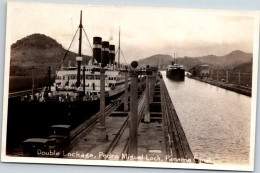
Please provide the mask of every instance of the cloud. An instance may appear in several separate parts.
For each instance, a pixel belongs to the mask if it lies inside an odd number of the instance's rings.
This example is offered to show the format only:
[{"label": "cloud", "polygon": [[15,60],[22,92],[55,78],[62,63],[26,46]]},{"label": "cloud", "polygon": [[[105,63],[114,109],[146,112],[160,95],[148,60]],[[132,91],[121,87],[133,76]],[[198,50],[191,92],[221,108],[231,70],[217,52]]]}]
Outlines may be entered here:
[{"label": "cloud", "polygon": [[[79,24],[79,18],[80,10],[83,10],[83,24],[91,43],[94,36],[100,36],[105,40],[109,40],[118,47],[118,34],[119,26],[121,29],[121,47],[128,62],[133,60],[147,57],[156,54],[168,54],[173,56],[174,52],[178,52],[179,56],[201,56],[210,54],[223,55],[237,49],[247,52],[252,52],[253,46],[253,17],[246,12],[224,12],[213,10],[202,10],[163,8],[133,7],[107,6],[102,6],[66,4],[24,3],[18,3],[12,7],[9,18],[7,19],[11,21],[11,41],[13,44],[17,40],[34,33],[42,33],[55,39],[67,48]],[[91,51],[85,38],[83,36],[83,53],[91,55]],[[77,43],[71,49],[77,53]]]}]

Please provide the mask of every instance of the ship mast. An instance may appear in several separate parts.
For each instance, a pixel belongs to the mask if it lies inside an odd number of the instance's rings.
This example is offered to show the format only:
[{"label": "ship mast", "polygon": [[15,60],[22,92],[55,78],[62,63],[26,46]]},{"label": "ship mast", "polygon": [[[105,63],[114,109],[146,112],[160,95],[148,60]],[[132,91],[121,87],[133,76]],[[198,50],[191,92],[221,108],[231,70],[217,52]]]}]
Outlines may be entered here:
[{"label": "ship mast", "polygon": [[82,59],[82,51],[81,53],[82,49],[82,27],[83,29],[82,22],[82,11],[81,11],[80,15],[80,19],[79,32],[80,30],[79,35],[79,46],[78,53],[78,57],[76,57],[77,65],[78,65],[77,72],[77,78],[76,87],[79,87],[80,85],[80,71]]},{"label": "ship mast", "polygon": [[173,60],[172,65],[176,64],[175,63],[175,51],[174,54],[174,62]]},{"label": "ship mast", "polygon": [[119,29],[119,41],[118,54],[118,68],[120,68],[120,56],[121,52],[120,47],[120,26]]},{"label": "ship mast", "polygon": [[175,63],[178,64],[178,52],[176,52],[176,58]]},{"label": "ship mast", "polygon": [[79,37],[79,46],[78,55],[81,56],[82,42],[82,27],[83,29],[82,22],[82,12],[81,10],[80,17],[80,21],[79,30],[80,28]]}]

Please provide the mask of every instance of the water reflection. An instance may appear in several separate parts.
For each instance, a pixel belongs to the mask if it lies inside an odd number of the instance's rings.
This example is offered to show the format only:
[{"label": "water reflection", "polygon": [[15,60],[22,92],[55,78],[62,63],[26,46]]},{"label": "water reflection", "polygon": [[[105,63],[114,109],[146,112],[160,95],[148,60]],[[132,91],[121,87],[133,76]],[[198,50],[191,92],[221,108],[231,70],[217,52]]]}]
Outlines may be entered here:
[{"label": "water reflection", "polygon": [[175,82],[168,79],[163,71],[163,76],[170,95],[189,142],[191,148],[195,156],[201,159],[211,159],[213,163],[230,164],[249,164],[250,140],[250,124],[251,98],[240,94],[200,82],[193,79],[185,78],[185,82]]}]

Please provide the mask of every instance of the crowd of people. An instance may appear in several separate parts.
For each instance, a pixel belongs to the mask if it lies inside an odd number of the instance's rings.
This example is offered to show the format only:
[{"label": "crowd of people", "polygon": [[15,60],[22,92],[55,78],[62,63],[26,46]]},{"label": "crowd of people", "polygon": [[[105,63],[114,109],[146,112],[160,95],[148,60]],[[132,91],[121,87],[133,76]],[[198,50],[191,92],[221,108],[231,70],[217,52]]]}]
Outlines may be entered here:
[{"label": "crowd of people", "polygon": [[42,91],[44,92],[37,92],[33,94],[28,94],[24,96],[21,97],[21,101],[26,102],[65,102],[84,101],[89,101],[96,100],[100,98],[100,95],[97,93],[94,94],[90,92],[87,92],[86,94],[79,92],[67,93],[55,94],[51,92],[47,91]]}]

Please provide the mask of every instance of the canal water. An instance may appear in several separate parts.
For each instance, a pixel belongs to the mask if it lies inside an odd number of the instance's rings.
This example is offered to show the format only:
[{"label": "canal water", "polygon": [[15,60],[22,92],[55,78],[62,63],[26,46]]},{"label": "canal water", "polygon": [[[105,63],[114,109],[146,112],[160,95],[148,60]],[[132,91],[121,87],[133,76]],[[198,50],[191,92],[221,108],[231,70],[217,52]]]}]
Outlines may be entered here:
[{"label": "canal water", "polygon": [[206,159],[210,160],[215,164],[249,164],[250,142],[250,128],[251,106],[251,97],[246,96],[214,86],[189,78],[185,78],[185,82],[176,82],[166,78],[165,72],[162,72],[164,80],[177,113],[181,122],[192,151],[195,157],[202,159]]}]

